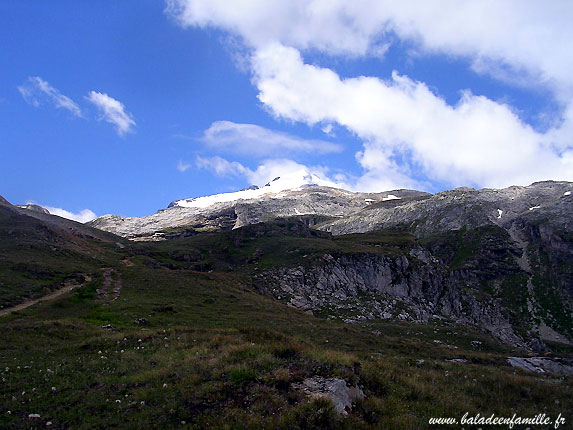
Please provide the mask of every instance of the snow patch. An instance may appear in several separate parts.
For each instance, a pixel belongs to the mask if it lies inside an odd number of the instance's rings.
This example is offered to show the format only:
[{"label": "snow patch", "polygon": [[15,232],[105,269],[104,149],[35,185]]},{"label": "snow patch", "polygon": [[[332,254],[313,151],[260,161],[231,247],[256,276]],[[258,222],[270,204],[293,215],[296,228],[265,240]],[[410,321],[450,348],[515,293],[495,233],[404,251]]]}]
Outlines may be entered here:
[{"label": "snow patch", "polygon": [[387,197],[382,198],[382,201],[386,201],[391,200],[401,199],[401,198],[391,194],[388,194]]},{"label": "snow patch", "polygon": [[497,218],[500,219],[502,218],[503,210],[499,209],[497,209],[498,214]]},{"label": "snow patch", "polygon": [[321,178],[305,169],[300,170],[284,176],[276,178],[262,187],[255,189],[252,187],[240,191],[229,193],[224,193],[208,196],[190,199],[179,200],[174,202],[173,206],[181,207],[205,208],[218,203],[231,202],[233,201],[255,199],[268,195],[274,195],[275,198],[283,197],[278,193],[285,190],[296,190],[311,186],[315,186],[338,187],[335,183]]},{"label": "snow patch", "polygon": [[538,209],[542,206],[532,206],[534,207],[530,207],[529,210],[531,211],[537,209]]},{"label": "snow patch", "polygon": [[563,196],[567,196],[571,195],[571,191],[568,191],[564,193]]}]

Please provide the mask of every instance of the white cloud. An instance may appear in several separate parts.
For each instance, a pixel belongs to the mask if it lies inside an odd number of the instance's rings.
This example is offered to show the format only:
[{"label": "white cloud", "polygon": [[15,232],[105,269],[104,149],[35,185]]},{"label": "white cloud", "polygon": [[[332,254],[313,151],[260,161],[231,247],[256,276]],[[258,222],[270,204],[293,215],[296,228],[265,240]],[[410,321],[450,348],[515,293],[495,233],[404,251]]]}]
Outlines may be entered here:
[{"label": "white cloud", "polygon": [[389,81],[368,77],[342,79],[332,70],[304,64],[297,49],[274,45],[256,52],[253,58],[254,80],[259,89],[259,98],[275,115],[312,125],[324,122],[335,122],[349,129],[365,142],[363,150],[357,154],[357,160],[367,172],[367,179],[376,177],[383,182],[414,184],[409,168],[421,169],[428,178],[453,185],[476,184],[487,186],[504,186],[547,178],[573,179],[573,166],[552,147],[558,143],[549,139],[559,132],[554,130],[541,135],[519,119],[509,106],[465,92],[456,106],[450,106],[442,99],[431,92],[426,85],[395,73]]},{"label": "white cloud", "polygon": [[52,86],[40,77],[29,77],[23,84],[17,87],[25,101],[35,107],[39,107],[43,103],[48,102],[52,104],[57,108],[65,109],[77,117],[81,117],[82,115],[79,106],[70,98],[60,93],[60,91]]},{"label": "white cloud", "polygon": [[90,91],[89,95],[86,98],[98,108],[104,120],[114,125],[115,125],[118,136],[123,136],[126,132],[131,132],[136,124],[131,114],[125,111],[125,106],[119,101],[104,93],[94,91]]},{"label": "white cloud", "polygon": [[270,130],[254,124],[240,124],[228,121],[215,121],[204,133],[202,141],[212,148],[234,153],[247,154],[251,156],[261,157],[281,155],[286,151],[291,152],[301,152],[323,154],[343,151],[343,146],[322,140],[307,140],[286,133]]},{"label": "white cloud", "polygon": [[52,214],[55,215],[72,220],[82,223],[85,223],[94,219],[97,217],[95,213],[88,209],[84,209],[77,213],[75,213],[59,208],[48,206],[42,206],[45,208]]},{"label": "white cloud", "polygon": [[289,174],[303,170],[307,170],[324,178],[324,169],[321,168],[317,169],[308,168],[308,167],[291,160],[285,159],[270,159],[264,161],[254,170],[248,170],[245,175],[251,184],[263,185],[278,177],[288,176]]},{"label": "white cloud", "polygon": [[[167,11],[183,26],[218,27],[240,37],[252,50],[253,82],[259,90],[259,100],[276,116],[312,125],[339,124],[358,136],[365,144],[355,157],[366,173],[356,181],[356,187],[371,189],[421,185],[426,181],[455,185],[500,186],[525,184],[545,178],[573,180],[573,149],[571,139],[573,128],[573,56],[569,53],[573,32],[573,1],[538,2],[533,0],[449,0],[396,2],[392,0],[363,0],[359,2],[340,0],[249,0],[234,2],[232,8],[226,0],[167,0]],[[406,41],[417,54],[442,54],[469,59],[472,69],[514,84],[550,88],[562,111],[547,132],[539,132],[520,119],[511,106],[464,91],[456,105],[449,105],[422,83],[395,72],[388,81],[362,76],[343,80],[332,70],[304,63],[299,51],[306,50],[346,56],[382,55],[395,38]]]},{"label": "white cloud", "polygon": [[241,176],[245,175],[250,171],[239,162],[230,162],[225,159],[218,156],[212,157],[203,157],[197,156],[196,161],[196,166],[197,168],[211,171],[217,175],[222,177],[237,176]]},{"label": "white cloud", "polygon": [[334,131],[333,130],[333,125],[330,123],[324,125],[321,129],[323,132],[324,133],[331,136],[335,136],[336,135]]},{"label": "white cloud", "polygon": [[363,54],[371,47],[371,35],[381,30],[382,23],[367,13],[361,15],[355,12],[358,7],[351,2],[339,0],[260,0],[236,1],[231,6],[227,0],[167,0],[167,13],[174,17],[182,26],[196,26],[200,27],[213,26],[221,27],[241,36],[249,46],[262,47],[269,41],[278,41],[301,48],[315,48],[332,53]]},{"label": "white cloud", "polygon": [[262,186],[267,183],[278,177],[284,177],[294,173],[305,172],[310,175],[314,175],[322,179],[322,183],[346,189],[351,189],[351,186],[345,182],[346,177],[338,176],[334,179],[329,178],[329,169],[323,166],[307,166],[288,159],[268,159],[264,160],[253,170],[235,161],[229,161],[216,155],[215,157],[197,157],[196,164],[198,168],[208,170],[220,177],[227,177],[232,176],[245,178],[248,183]]},{"label": "white cloud", "polygon": [[568,97],[573,89],[573,79],[569,71],[573,69],[573,57],[570,53],[570,42],[573,38],[573,2],[566,0],[543,2],[532,0],[433,0],[411,0],[405,3],[392,0],[365,0],[354,2],[343,0],[236,0],[231,7],[227,0],[167,0],[167,10],[181,25],[202,27],[215,26],[241,36],[248,45],[257,49],[263,48],[270,43],[279,43],[299,49],[313,48],[331,54],[358,55],[378,55],[386,50],[394,35],[412,42],[418,50],[472,58],[477,70],[490,71],[499,76],[501,70],[500,63],[506,65],[511,73],[522,71],[535,81],[540,81],[568,89]]},{"label": "white cloud", "polygon": [[178,160],[177,165],[177,170],[181,171],[179,172],[184,172],[188,170],[188,169],[192,167],[192,165],[184,162],[182,160]]}]

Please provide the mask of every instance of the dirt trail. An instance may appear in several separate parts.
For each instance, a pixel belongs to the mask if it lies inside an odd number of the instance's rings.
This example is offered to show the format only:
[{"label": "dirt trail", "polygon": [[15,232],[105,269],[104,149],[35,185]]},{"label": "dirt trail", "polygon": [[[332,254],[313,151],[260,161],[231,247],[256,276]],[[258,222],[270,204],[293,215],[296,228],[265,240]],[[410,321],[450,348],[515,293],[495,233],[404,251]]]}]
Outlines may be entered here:
[{"label": "dirt trail", "polygon": [[91,281],[91,277],[87,276],[85,278],[85,282],[81,284],[65,286],[45,296],[36,299],[32,299],[12,307],[6,309],[0,310],[0,317],[7,315],[11,313],[25,309],[36,304],[40,302],[52,300],[75,289],[83,286],[87,282]]},{"label": "dirt trail", "polygon": [[[99,301],[108,304],[118,299],[121,291],[122,285],[120,273],[114,269],[110,268],[104,268],[103,271],[103,284],[101,288],[96,290],[98,297]],[[115,280],[113,275],[115,275]]]}]

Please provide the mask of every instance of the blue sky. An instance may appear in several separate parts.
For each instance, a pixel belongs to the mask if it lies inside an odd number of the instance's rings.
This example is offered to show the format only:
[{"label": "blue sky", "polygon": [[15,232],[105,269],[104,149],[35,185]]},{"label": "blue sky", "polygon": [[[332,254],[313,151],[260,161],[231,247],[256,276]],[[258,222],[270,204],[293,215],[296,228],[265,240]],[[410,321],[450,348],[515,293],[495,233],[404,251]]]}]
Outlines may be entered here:
[{"label": "blue sky", "polygon": [[302,168],[354,190],[381,191],[404,187],[438,191],[458,186],[501,187],[546,179],[573,180],[573,59],[569,47],[572,39],[573,3],[568,1],[528,2],[506,1],[487,4],[478,1],[392,2],[368,0],[353,2],[312,0],[308,1],[136,0],[87,2],[55,1],[0,2],[0,193],[15,205],[33,201],[51,208],[56,213],[83,220],[108,213],[130,216],[149,215],[174,200],[236,190]]}]

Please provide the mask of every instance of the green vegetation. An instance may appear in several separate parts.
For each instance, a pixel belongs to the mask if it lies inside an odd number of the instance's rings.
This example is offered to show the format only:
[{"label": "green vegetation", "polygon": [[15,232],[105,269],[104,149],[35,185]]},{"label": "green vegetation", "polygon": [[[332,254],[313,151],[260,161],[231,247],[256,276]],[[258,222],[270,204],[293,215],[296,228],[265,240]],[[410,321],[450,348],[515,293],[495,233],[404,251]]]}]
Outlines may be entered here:
[{"label": "green vegetation", "polygon": [[511,256],[511,249],[508,249],[509,235],[503,228],[493,225],[486,225],[471,230],[463,229],[439,234],[423,239],[421,243],[430,249],[454,270],[466,269],[470,268],[474,270],[479,269],[479,273],[485,280],[497,276],[496,271],[503,270],[515,271],[517,267]]},{"label": "green vegetation", "polygon": [[[373,321],[351,325],[307,315],[251,290],[249,274],[259,268],[293,264],[310,264],[326,253],[337,255],[372,252],[387,256],[406,252],[415,242],[411,235],[398,232],[381,232],[335,238],[304,228],[287,220],[218,234],[205,233],[166,242],[127,245],[124,249],[112,243],[86,241],[75,251],[82,255],[63,254],[51,261],[45,248],[22,248],[20,239],[2,243],[0,276],[8,290],[1,300],[18,295],[17,264],[32,264],[60,271],[64,277],[80,273],[93,279],[71,293],[0,318],[0,428],[44,428],[49,421],[52,428],[89,429],[96,428],[339,429],[411,429],[438,428],[427,423],[430,417],[451,416],[460,418],[464,413],[533,416],[541,412],[553,417],[573,410],[571,378],[525,373],[508,366],[506,357],[521,353],[478,331],[437,321],[427,325]],[[334,377],[362,386],[366,396],[346,418],[337,414],[328,400],[311,398],[292,386],[311,376]],[[120,284],[117,300],[100,292]],[[54,277],[44,281],[56,289],[60,278]],[[28,269],[21,271],[23,277],[30,276]]]},{"label": "green vegetation", "polygon": [[85,274],[94,272],[101,268],[117,262],[121,255],[116,252],[118,248],[116,244],[103,242],[73,234],[66,230],[53,228],[33,218],[12,214],[0,205],[0,310],[18,304],[24,299],[31,299],[43,296],[65,284],[82,284]]},{"label": "green vegetation", "polygon": [[[8,428],[27,428],[34,423],[27,414],[40,413],[42,424],[50,420],[54,426],[66,428],[120,427],[180,427],[184,420],[188,428],[278,428],[408,428],[426,428],[429,416],[460,416],[467,411],[507,415],[513,409],[526,416],[542,410],[555,414],[572,408],[570,381],[556,377],[525,374],[507,366],[504,357],[515,352],[482,334],[467,329],[439,324],[424,326],[373,321],[361,326],[349,326],[311,317],[242,288],[227,275],[145,268],[137,266],[119,268],[123,282],[120,298],[107,306],[90,299],[95,285],[87,285],[70,296],[42,304],[2,319],[0,363],[4,380],[0,394],[0,415]],[[340,378],[363,386],[367,397],[348,418],[338,417],[327,403],[314,400],[290,387],[292,383],[314,375]],[[463,357],[468,363],[451,363],[444,360]],[[473,340],[483,342],[477,350],[470,344]],[[145,317],[145,325],[134,322]]]}]

